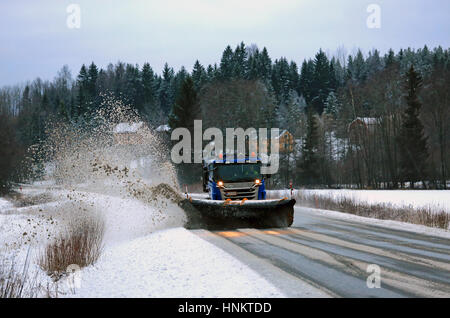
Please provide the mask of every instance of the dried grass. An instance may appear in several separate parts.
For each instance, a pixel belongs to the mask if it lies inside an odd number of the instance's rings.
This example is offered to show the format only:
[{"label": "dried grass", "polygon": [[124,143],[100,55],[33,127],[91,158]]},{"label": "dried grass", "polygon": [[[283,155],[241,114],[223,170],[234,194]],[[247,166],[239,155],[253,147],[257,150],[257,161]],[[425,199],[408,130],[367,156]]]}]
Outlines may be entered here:
[{"label": "dried grass", "polygon": [[[345,196],[335,197],[331,195],[306,194],[301,191],[297,191],[294,195],[298,205],[306,206],[319,209],[331,210],[367,217],[385,220],[392,220],[427,226],[437,228],[448,229],[450,224],[450,214],[442,209],[431,207],[419,207],[407,206],[399,207],[389,203],[369,204],[371,203],[356,200]],[[274,196],[274,194],[269,195]]]},{"label": "dried grass", "polygon": [[32,298],[37,296],[38,286],[36,279],[29,277],[29,252],[28,252],[24,263],[22,267],[18,268],[15,257],[11,257],[7,258],[3,255],[0,261],[0,298]]},{"label": "dried grass", "polygon": [[103,219],[91,217],[77,222],[71,222],[69,232],[62,235],[47,246],[38,261],[39,266],[50,276],[55,280],[57,280],[66,274],[69,265],[76,265],[82,268],[94,264],[100,256],[103,249],[104,225]]}]

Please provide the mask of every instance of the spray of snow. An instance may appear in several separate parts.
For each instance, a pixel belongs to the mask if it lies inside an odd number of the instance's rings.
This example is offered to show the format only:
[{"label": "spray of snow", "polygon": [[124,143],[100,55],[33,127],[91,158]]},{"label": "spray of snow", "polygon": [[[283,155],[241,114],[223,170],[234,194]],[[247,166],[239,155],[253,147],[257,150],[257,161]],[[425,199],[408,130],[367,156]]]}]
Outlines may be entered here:
[{"label": "spray of snow", "polygon": [[169,160],[168,151],[159,138],[139,117],[130,106],[110,96],[103,96],[103,102],[89,123],[83,123],[81,118],[77,124],[57,123],[53,122],[49,127],[47,140],[33,151],[33,171],[44,171],[41,178],[51,182],[51,186],[45,185],[43,190],[49,193],[59,202],[65,202],[58,207],[58,214],[66,213],[73,217],[80,209],[89,213],[98,213],[105,219],[105,243],[109,243],[145,235],[159,229],[185,225],[186,218],[184,213],[178,206],[181,198],[174,168]]}]

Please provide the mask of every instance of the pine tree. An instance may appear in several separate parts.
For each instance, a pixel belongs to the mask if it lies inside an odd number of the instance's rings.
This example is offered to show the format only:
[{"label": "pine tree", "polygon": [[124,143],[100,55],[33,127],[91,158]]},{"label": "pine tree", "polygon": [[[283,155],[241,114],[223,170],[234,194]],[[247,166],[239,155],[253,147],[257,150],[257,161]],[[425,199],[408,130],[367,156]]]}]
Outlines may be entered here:
[{"label": "pine tree", "polygon": [[11,118],[5,113],[0,110],[0,194],[8,192],[10,188],[11,182],[11,176],[13,170],[17,164],[15,164],[16,158],[17,142],[15,136]]},{"label": "pine tree", "polygon": [[58,98],[57,97],[58,109],[58,113],[59,117],[61,120],[66,122],[69,121],[69,112],[66,106],[63,101]]},{"label": "pine tree", "polygon": [[272,84],[277,100],[279,104],[286,104],[289,97],[289,93],[291,89],[291,72],[289,64],[286,58],[283,57],[278,60],[275,60],[274,65],[272,71]]},{"label": "pine tree", "polygon": [[377,73],[383,69],[383,67],[379,53],[379,51],[375,49],[373,52],[369,52],[369,56],[366,61],[367,76],[370,77]]},{"label": "pine tree", "polygon": [[95,65],[93,61],[89,67],[87,82],[87,90],[90,98],[92,99],[96,97],[97,95],[97,87],[98,69],[96,65]]},{"label": "pine tree", "polygon": [[192,73],[192,77],[196,91],[199,92],[201,88],[207,81],[207,74],[205,69],[200,63],[197,59],[194,65]]},{"label": "pine tree", "polygon": [[141,110],[142,100],[141,79],[141,75],[139,71],[139,66],[137,65],[127,64],[125,69],[124,80],[124,91],[123,93],[127,100],[127,102],[139,112]]},{"label": "pine tree", "polygon": [[207,68],[207,78],[208,82],[210,82],[218,78],[219,76],[219,71],[217,67],[217,63],[216,65],[215,63],[213,67],[210,63]]},{"label": "pine tree", "polygon": [[87,69],[85,65],[83,64],[78,75],[77,80],[78,93],[77,98],[77,108],[76,117],[82,116],[87,112],[88,108],[88,103],[89,93],[88,88],[89,78]]},{"label": "pine tree", "polygon": [[314,66],[312,61],[310,60],[308,61],[304,60],[302,64],[300,75],[299,84],[300,93],[304,98],[308,105],[311,101],[312,97],[312,84],[314,73]]},{"label": "pine tree", "polygon": [[330,91],[330,64],[327,57],[324,52],[320,49],[318,53],[316,54],[314,62],[314,74],[312,82],[311,93],[311,102],[316,112],[320,114],[323,112],[324,106],[325,101]]},{"label": "pine tree", "polygon": [[156,127],[160,125],[165,122],[164,115],[160,107],[157,96],[159,80],[148,63],[145,63],[142,68],[141,74],[142,96],[142,104],[139,110],[140,115],[152,126]]},{"label": "pine tree", "polygon": [[293,61],[291,61],[289,66],[290,70],[290,89],[296,91],[299,96],[300,94],[300,77],[297,64]]},{"label": "pine tree", "polygon": [[223,80],[227,80],[231,78],[233,74],[233,61],[234,55],[233,51],[229,45],[228,45],[224,51],[222,55],[221,61],[220,64],[220,78]]},{"label": "pine tree", "polygon": [[154,72],[149,63],[145,63],[142,68],[141,74],[142,92],[143,103],[146,104],[153,104],[155,101],[155,91],[156,87],[155,78]]},{"label": "pine tree", "polygon": [[250,80],[253,80],[260,79],[259,69],[260,57],[259,49],[255,46],[256,47],[252,47],[252,49],[247,48],[248,55],[247,62],[247,68],[248,72],[246,78]]},{"label": "pine tree", "polygon": [[364,57],[361,51],[362,50],[358,50],[357,54],[354,60],[353,61],[353,71],[352,69],[353,79],[355,80],[359,83],[363,83],[367,78],[367,69]]},{"label": "pine tree", "polygon": [[319,169],[318,146],[318,127],[313,109],[310,107],[308,107],[307,116],[307,128],[306,135],[302,147],[302,159],[299,163],[301,183],[307,185],[317,184],[319,175]]},{"label": "pine tree", "polygon": [[334,92],[332,90],[328,96],[325,102],[325,107],[324,111],[325,113],[330,115],[333,116],[334,119],[336,119],[338,113],[340,108],[340,105],[338,100]]},{"label": "pine tree", "polygon": [[201,113],[193,80],[191,76],[187,76],[183,83],[180,91],[174,104],[170,115],[168,125],[173,129],[181,127],[188,128],[193,134],[194,119],[201,119]]},{"label": "pine tree", "polygon": [[258,72],[257,70],[258,75],[263,81],[266,85],[270,82],[272,70],[272,62],[270,58],[266,47],[264,47],[259,57],[258,64],[257,62],[258,68]]},{"label": "pine tree", "polygon": [[403,180],[411,182],[411,188],[414,188],[414,182],[420,181],[424,181],[426,177],[426,164],[428,156],[427,139],[424,134],[424,127],[419,117],[421,108],[421,103],[418,97],[419,91],[422,85],[422,79],[412,65],[406,75],[405,89],[408,94],[405,96],[407,107],[402,118],[402,125],[399,138],[399,146],[401,150],[400,155],[400,159],[402,170],[402,174]]},{"label": "pine tree", "polygon": [[300,98],[295,90],[291,90],[287,104],[286,129],[295,136],[297,136],[297,132],[299,127],[301,117],[304,110],[303,108],[302,99]]},{"label": "pine tree", "polygon": [[173,69],[169,67],[166,62],[162,74],[162,79],[161,84],[159,88],[159,96],[160,106],[164,114],[167,116],[169,113],[174,100],[174,94],[173,85],[174,73]]},{"label": "pine tree", "polygon": [[389,49],[389,51],[387,55],[386,55],[384,59],[385,61],[385,68],[389,68],[393,66],[396,61],[395,58],[395,54],[393,50],[391,49]]},{"label": "pine tree", "polygon": [[336,75],[336,61],[334,57],[333,57],[330,62],[329,71],[329,89],[332,91],[336,91],[336,90],[338,87],[338,83]]},{"label": "pine tree", "polygon": [[241,42],[241,44],[237,46],[233,54],[232,61],[232,77],[238,79],[242,79],[246,78],[248,72],[247,65],[247,51],[243,42]]}]

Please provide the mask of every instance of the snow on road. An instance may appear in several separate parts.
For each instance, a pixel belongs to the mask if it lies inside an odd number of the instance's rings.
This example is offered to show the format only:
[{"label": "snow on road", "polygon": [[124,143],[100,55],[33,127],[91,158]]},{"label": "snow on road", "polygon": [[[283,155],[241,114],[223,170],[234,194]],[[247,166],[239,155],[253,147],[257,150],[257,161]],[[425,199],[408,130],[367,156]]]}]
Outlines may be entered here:
[{"label": "snow on road", "polygon": [[248,267],[225,252],[200,238],[183,228],[174,228],[157,232],[150,235],[112,246],[106,250],[96,264],[81,271],[81,282],[80,287],[75,294],[69,294],[68,297],[286,297],[280,291]]}]

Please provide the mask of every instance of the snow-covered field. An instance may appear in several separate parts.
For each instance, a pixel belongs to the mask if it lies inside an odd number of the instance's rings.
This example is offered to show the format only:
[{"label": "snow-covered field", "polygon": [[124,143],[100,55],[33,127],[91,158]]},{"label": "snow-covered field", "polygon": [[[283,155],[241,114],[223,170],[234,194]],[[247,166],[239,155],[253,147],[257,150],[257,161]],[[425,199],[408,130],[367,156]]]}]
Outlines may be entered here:
[{"label": "snow-covered field", "polygon": [[[450,213],[450,190],[345,190],[347,189],[337,190],[322,189],[318,190],[303,189],[301,190],[296,190],[294,194],[297,195],[317,195],[336,198],[344,197],[349,198],[359,202],[374,204],[384,203],[393,205],[399,207],[403,206],[422,207],[430,207],[434,210],[444,210]],[[280,191],[274,190],[281,195],[288,195],[288,190]]]}]

